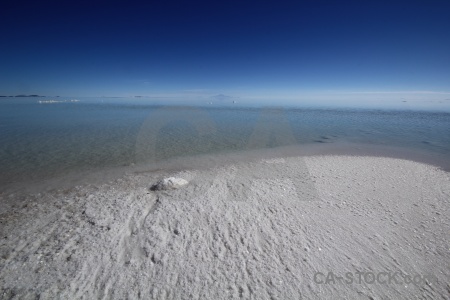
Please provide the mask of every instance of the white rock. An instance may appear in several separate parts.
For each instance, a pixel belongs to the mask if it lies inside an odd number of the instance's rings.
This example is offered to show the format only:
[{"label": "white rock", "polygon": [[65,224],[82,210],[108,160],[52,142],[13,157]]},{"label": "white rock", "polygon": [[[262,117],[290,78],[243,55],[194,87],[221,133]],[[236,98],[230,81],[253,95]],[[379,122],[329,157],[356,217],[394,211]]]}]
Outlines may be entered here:
[{"label": "white rock", "polygon": [[182,178],[170,177],[169,178],[165,178],[159,181],[154,185],[151,188],[151,190],[166,190],[177,189],[182,187],[188,184],[188,181]]}]

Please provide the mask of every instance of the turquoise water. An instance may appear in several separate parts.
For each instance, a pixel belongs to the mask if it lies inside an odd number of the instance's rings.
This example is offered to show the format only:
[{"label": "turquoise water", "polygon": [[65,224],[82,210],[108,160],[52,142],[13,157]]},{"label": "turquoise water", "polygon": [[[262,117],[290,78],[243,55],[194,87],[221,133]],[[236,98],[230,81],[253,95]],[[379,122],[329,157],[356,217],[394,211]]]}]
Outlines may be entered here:
[{"label": "turquoise water", "polygon": [[229,106],[198,106],[186,107],[166,106],[146,100],[126,99],[88,98],[73,102],[71,98],[52,98],[58,102],[38,102],[50,100],[45,98],[0,98],[0,186],[31,179],[49,178],[70,172],[96,170],[104,168],[164,160],[175,157],[209,153],[220,153],[248,149],[258,149],[297,144],[332,144],[348,142],[370,145],[385,145],[402,147],[406,149],[419,149],[446,161],[450,161],[450,112],[340,108],[292,107],[288,108]]}]

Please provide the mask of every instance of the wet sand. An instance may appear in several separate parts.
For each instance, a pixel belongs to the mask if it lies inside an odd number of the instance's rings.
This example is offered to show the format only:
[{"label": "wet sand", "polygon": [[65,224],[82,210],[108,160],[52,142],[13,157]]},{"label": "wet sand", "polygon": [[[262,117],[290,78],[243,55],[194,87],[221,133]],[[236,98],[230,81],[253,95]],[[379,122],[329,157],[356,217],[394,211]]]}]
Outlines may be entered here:
[{"label": "wet sand", "polygon": [[[449,236],[450,174],[434,166],[403,159],[366,156],[317,156],[275,157],[195,169],[138,171],[103,184],[84,184],[76,187],[36,193],[1,194],[0,237],[0,297],[6,299],[60,298],[81,299],[236,299],[240,298],[261,299],[379,299],[450,298],[450,253]],[[382,272],[418,276],[419,283],[412,283],[399,276],[393,283],[365,280],[359,282],[325,281],[330,272],[339,277],[351,272],[356,280],[358,272],[378,274]],[[151,191],[150,187],[160,179],[171,176],[180,177],[191,182],[179,190]]]}]

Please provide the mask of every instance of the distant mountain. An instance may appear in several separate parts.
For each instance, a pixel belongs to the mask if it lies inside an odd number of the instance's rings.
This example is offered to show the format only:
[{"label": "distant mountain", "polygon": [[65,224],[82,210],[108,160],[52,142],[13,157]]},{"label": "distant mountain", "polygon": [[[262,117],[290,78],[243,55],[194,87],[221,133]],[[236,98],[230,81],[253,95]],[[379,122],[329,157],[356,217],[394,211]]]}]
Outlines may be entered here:
[{"label": "distant mountain", "polygon": [[32,94],[34,95],[17,95],[14,97],[46,97],[44,96],[36,95]]},{"label": "distant mountain", "polygon": [[227,100],[238,98],[239,97],[235,97],[222,94],[219,94],[217,95],[209,97],[216,100],[222,100],[220,101]]}]

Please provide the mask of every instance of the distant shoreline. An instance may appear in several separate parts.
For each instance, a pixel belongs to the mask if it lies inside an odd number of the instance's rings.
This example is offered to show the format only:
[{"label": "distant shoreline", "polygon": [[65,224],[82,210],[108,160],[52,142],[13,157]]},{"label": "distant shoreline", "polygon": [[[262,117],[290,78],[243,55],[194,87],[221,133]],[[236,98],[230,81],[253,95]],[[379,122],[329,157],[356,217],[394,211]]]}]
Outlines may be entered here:
[{"label": "distant shoreline", "polygon": [[[9,98],[16,97],[22,98],[29,97],[46,97],[48,96],[38,95],[20,95],[10,96],[6,96],[0,95],[0,97],[11,97]],[[58,96],[53,96],[56,97],[60,97]]]}]

